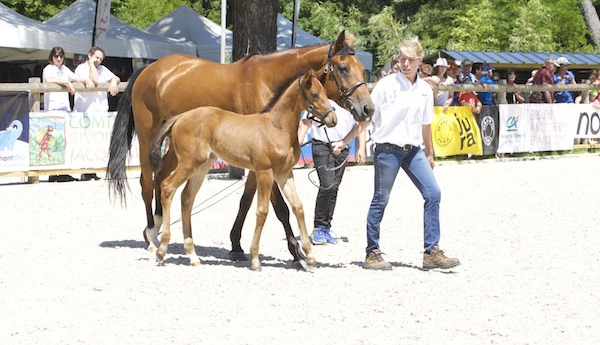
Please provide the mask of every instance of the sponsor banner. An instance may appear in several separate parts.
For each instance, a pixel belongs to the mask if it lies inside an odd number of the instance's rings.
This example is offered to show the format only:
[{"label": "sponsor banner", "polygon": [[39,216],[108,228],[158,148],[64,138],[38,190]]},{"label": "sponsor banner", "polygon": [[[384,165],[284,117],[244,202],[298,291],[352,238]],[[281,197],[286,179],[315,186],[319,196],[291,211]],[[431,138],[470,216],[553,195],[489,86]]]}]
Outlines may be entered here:
[{"label": "sponsor banner", "polygon": [[595,108],[589,104],[582,104],[578,105],[574,105],[574,110],[572,115],[577,119],[577,123],[576,127],[575,138],[600,138],[600,109]]},{"label": "sponsor banner", "polygon": [[532,152],[541,151],[569,150],[573,148],[573,145],[578,117],[577,112],[578,105],[570,104],[500,104],[499,109],[499,134],[498,153]]},{"label": "sponsor banner", "polygon": [[498,126],[499,116],[498,107],[494,106],[483,106],[481,112],[476,117],[480,131],[483,149],[483,155],[493,155],[497,152],[498,144],[499,124]]},{"label": "sponsor banner", "polygon": [[[35,170],[102,168],[107,166],[111,134],[116,112],[100,112],[90,113],[55,111],[30,113],[30,152],[29,159],[30,169]],[[139,146],[135,136],[132,141],[132,145],[126,166],[139,166]]]},{"label": "sponsor banner", "polygon": [[482,155],[483,153],[481,137],[478,124],[469,107],[459,106],[451,107],[444,113],[442,107],[436,106],[434,109],[434,115],[431,126],[434,149],[436,157],[442,157],[465,154]]},{"label": "sponsor banner", "polygon": [[29,100],[27,91],[17,93],[0,93],[0,172],[23,171],[28,171],[29,131]]}]

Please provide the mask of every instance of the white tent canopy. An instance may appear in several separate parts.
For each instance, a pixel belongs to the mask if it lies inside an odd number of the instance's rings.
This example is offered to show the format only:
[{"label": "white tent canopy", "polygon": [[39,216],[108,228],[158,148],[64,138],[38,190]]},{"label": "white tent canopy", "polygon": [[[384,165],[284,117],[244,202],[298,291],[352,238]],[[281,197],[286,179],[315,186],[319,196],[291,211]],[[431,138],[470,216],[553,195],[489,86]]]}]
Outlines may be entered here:
[{"label": "white tent canopy", "polygon": [[[105,38],[94,43],[104,49],[107,56],[116,57],[137,58],[158,59],[169,54],[180,53],[196,56],[196,48],[194,44],[160,36],[136,28],[125,23],[111,14],[108,31]],[[67,8],[43,23],[60,27],[65,32],[71,32],[89,37],[86,53],[91,46],[91,41],[95,17],[95,2],[91,0],[77,0]]]},{"label": "white tent canopy", "polygon": [[[277,20],[277,44],[278,50],[282,50],[289,49],[291,46],[293,23],[282,15],[278,13]],[[295,46],[300,47],[318,44],[327,42],[299,28],[296,28],[296,35]],[[366,70],[372,70],[373,62],[372,54],[368,52],[356,50],[356,54]]]},{"label": "white tent canopy", "polygon": [[[166,37],[191,41],[195,43],[198,47],[198,56],[210,60],[220,62],[221,30],[221,26],[198,14],[198,13],[186,6],[182,6],[177,9],[145,29],[151,32]],[[292,22],[288,20],[282,15],[278,13],[277,20],[277,47],[279,51],[291,48],[292,26]],[[318,44],[328,42],[312,35],[298,28],[296,32],[296,47],[300,47]],[[357,50],[357,55],[363,64],[365,69],[372,70],[372,54],[367,52]],[[232,41],[233,34],[230,30],[226,30],[226,53],[231,53]]]},{"label": "white tent canopy", "polygon": [[89,49],[89,44],[87,38],[83,35],[41,23],[28,18],[13,11],[0,2],[0,61],[47,60],[50,50],[55,46],[61,46],[67,53],[86,53]]},{"label": "white tent canopy", "polygon": [[[187,6],[183,5],[146,28],[147,31],[165,37],[193,42],[197,45],[197,55],[202,58],[220,63],[221,30],[220,26],[199,14]],[[231,54],[232,40],[233,35],[230,30],[226,30],[226,55]]]}]

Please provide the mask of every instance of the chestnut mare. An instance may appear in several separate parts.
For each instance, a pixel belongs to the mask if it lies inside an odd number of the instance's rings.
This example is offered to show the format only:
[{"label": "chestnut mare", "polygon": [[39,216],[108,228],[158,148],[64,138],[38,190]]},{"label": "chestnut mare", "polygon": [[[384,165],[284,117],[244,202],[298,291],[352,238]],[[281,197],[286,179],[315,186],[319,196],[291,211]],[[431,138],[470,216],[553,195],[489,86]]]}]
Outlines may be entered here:
[{"label": "chestnut mare", "polygon": [[[334,43],[293,49],[265,55],[253,55],[230,64],[221,64],[189,56],[173,55],[162,58],[143,69],[135,72],[130,79],[127,88],[121,96],[111,138],[106,178],[113,197],[118,197],[125,203],[126,185],[126,159],[135,132],[139,141],[141,174],[140,180],[146,212],[147,224],[143,234],[151,252],[158,244],[158,233],[162,223],[162,209],[160,193],[160,182],[169,175],[176,158],[168,154],[163,160],[163,167],[160,173],[153,177],[148,154],[151,141],[164,121],[173,116],[201,106],[213,106],[243,114],[257,113],[263,108],[280,85],[288,85],[300,75],[310,69],[317,70],[329,98],[351,111],[356,121],[368,121],[375,109],[364,81],[363,68],[353,49],[354,40],[351,34],[347,41],[343,30]],[[231,259],[247,260],[240,243],[242,226],[256,191],[256,177],[249,172],[238,213],[230,234],[232,244]],[[304,258],[289,224],[289,211],[278,188],[274,183],[271,199],[277,217],[283,224],[290,252],[296,261]],[[152,211],[153,192],[156,194],[155,217]]]},{"label": "chestnut mare", "polygon": [[258,191],[255,230],[250,249],[252,270],[262,270],[259,258],[259,242],[268,211],[272,185],[276,182],[290,204],[299,225],[302,248],[307,256],[306,265],[316,266],[306,226],[303,207],[296,190],[292,170],[301,155],[297,134],[301,111],[308,110],[328,127],[334,127],[337,121],[334,109],[330,104],[322,85],[316,77],[314,70],[310,70],[290,85],[281,96],[277,93],[259,114],[243,115],[213,107],[200,107],[171,118],[161,127],[150,148],[150,163],[156,174],[160,170],[162,142],[169,135],[169,150],[175,153],[177,161],[174,171],[161,184],[164,224],[160,244],[156,252],[157,261],[161,262],[166,254],[171,234],[170,227],[172,197],[180,185],[187,181],[186,192],[182,196],[182,218],[185,251],[192,266],[200,265],[193,241],[191,225],[191,207],[205,177],[216,158],[220,158],[238,167],[246,168],[256,173]]}]

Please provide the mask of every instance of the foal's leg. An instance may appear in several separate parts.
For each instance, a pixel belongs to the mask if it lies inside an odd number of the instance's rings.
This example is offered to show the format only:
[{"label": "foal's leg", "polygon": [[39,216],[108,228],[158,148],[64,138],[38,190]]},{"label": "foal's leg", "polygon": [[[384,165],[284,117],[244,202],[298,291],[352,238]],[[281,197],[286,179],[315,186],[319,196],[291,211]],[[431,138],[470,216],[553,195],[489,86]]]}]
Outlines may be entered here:
[{"label": "foal's leg", "polygon": [[262,231],[268,212],[271,189],[273,182],[273,174],[271,170],[265,170],[256,173],[258,190],[255,230],[251,244],[250,250],[251,258],[251,270],[257,271],[261,271],[261,265],[259,259],[259,244]]},{"label": "foal's leg", "polygon": [[205,178],[205,177],[216,158],[210,157],[188,181],[182,192],[181,197],[182,229],[183,229],[184,245],[184,249],[190,260],[190,266],[200,266],[200,260],[196,253],[193,239],[191,223],[191,214],[196,196]]},{"label": "foal's leg", "polygon": [[171,235],[170,224],[171,226],[170,216],[173,197],[178,187],[186,181],[195,173],[196,169],[189,165],[179,164],[173,173],[163,181],[161,185],[162,189],[162,193],[161,197],[163,208],[163,213],[164,225],[160,243],[156,252],[156,258],[158,262],[162,261],[167,251]]},{"label": "foal's leg", "polygon": [[302,247],[307,257],[306,261],[308,265],[316,266],[316,262],[312,250],[312,246],[310,242],[305,220],[305,216],[302,203],[297,193],[295,185],[292,170],[288,173],[284,173],[276,177],[277,178],[277,182],[280,186],[296,217],[300,231]]}]

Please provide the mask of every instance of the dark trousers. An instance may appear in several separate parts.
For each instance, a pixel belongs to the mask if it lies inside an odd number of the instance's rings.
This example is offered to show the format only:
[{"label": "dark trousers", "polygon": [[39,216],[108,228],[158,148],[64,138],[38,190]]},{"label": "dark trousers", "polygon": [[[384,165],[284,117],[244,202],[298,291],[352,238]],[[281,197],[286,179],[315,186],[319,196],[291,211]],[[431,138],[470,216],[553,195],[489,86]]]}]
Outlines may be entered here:
[{"label": "dark trousers", "polygon": [[314,164],[318,175],[320,185],[316,200],[314,216],[314,228],[321,226],[330,229],[334,211],[336,205],[338,189],[342,179],[346,166],[346,161],[349,151],[347,148],[341,151],[340,155],[334,155],[331,151],[329,143],[313,140],[312,143],[312,152]]}]

